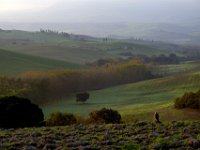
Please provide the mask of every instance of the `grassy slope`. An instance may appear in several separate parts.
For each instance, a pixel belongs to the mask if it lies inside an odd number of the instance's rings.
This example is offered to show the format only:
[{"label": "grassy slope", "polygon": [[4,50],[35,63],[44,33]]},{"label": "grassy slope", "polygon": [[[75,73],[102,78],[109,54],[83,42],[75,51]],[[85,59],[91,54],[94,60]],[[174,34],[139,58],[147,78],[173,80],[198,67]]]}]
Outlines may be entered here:
[{"label": "grassy slope", "polygon": [[26,71],[35,70],[47,70],[51,69],[68,68],[79,68],[82,66],[74,64],[62,61],[53,60],[45,58],[33,56],[11,52],[3,50],[0,50],[0,75],[15,75]]},{"label": "grassy slope", "polygon": [[[132,115],[125,119],[128,120],[133,117],[134,119],[138,118],[142,119],[151,120],[152,118],[152,114],[154,111],[158,111],[161,113],[162,119],[166,120],[187,119],[192,118],[190,119],[195,119],[200,118],[200,114],[195,116],[192,113],[198,114],[194,111],[189,111],[185,114],[186,111],[178,110],[173,109],[173,101],[177,96],[181,96],[184,92],[189,91],[195,91],[199,89],[200,85],[200,75],[199,71],[194,73],[187,73],[180,75],[170,76],[162,78],[130,84],[119,86],[114,87],[96,91],[91,91],[91,96],[89,101],[85,104],[77,104],[75,101],[75,97],[72,96],[65,100],[60,100],[53,104],[49,104],[43,107],[44,111],[46,115],[50,112],[57,111],[65,111],[79,114],[83,114],[85,115],[89,112],[103,107],[112,108],[119,110],[122,116]],[[181,65],[186,65],[185,63]]]},{"label": "grassy slope", "polygon": [[119,57],[120,52],[131,52],[134,54],[142,54],[151,55],[163,53],[168,54],[171,52],[164,51],[147,45],[141,44],[133,44],[125,42],[115,41],[104,41],[96,39],[97,40],[85,40],[83,41],[64,38],[65,37],[52,33],[36,33],[21,31],[0,31],[0,48],[17,52],[28,54],[45,57],[51,58],[59,60],[66,61],[74,63],[83,64],[87,62],[91,62],[103,57]]},{"label": "grassy slope", "polygon": [[188,61],[190,62],[186,62],[179,64],[163,65],[161,65],[157,66],[157,69],[154,69],[154,71],[155,73],[160,75],[162,76],[166,76],[178,74],[184,74],[182,73],[192,72],[199,71],[200,69],[200,61]]},{"label": "grassy slope", "polygon": [[23,45],[24,46],[20,45],[15,46],[11,45],[4,46],[4,49],[22,53],[31,55],[44,57],[57,60],[65,61],[78,64],[84,64],[87,62],[95,61],[101,58],[108,57],[112,57],[112,55],[107,54],[107,53],[96,50],[94,50],[91,48],[85,48],[80,46],[80,47],[75,47],[70,45],[68,46],[63,46],[55,44],[46,44],[48,43],[43,44],[33,43],[35,44]]},{"label": "grassy slope", "polygon": [[[165,51],[150,47],[148,45],[136,44],[132,44],[123,42],[111,41],[104,42],[101,40],[84,41],[67,39],[58,35],[50,33],[35,33],[20,31],[9,31],[11,32],[0,31],[0,48],[4,48],[11,51],[34,55],[34,56],[23,55],[4,51],[0,51],[1,62],[0,65],[0,73],[5,74],[14,74],[25,71],[43,69],[52,69],[60,67],[64,68],[66,67],[73,68],[78,66],[76,65],[63,62],[71,62],[79,64],[83,64],[88,61],[93,61],[103,57],[118,57],[121,52],[131,52],[134,54],[143,54],[150,55],[164,53],[171,53]],[[104,107],[112,107],[118,109],[123,114],[136,114],[138,115],[165,108],[171,110],[172,100],[177,96],[188,90],[194,90],[198,89],[198,75],[191,74],[180,77],[168,77],[155,80],[140,82],[141,83],[132,84],[96,91],[91,92],[91,98],[89,102],[83,105],[75,103],[73,96],[66,101],[60,101],[59,103],[44,107],[46,114],[51,111],[60,110],[83,114],[86,114],[92,110],[98,109]],[[179,68],[182,72],[186,67],[190,68],[194,65],[189,65],[187,66],[169,66],[168,71],[173,73]],[[48,59],[44,59],[36,56],[41,56],[58,60],[63,60],[61,61],[55,61]],[[179,112],[175,112],[176,115]]]}]

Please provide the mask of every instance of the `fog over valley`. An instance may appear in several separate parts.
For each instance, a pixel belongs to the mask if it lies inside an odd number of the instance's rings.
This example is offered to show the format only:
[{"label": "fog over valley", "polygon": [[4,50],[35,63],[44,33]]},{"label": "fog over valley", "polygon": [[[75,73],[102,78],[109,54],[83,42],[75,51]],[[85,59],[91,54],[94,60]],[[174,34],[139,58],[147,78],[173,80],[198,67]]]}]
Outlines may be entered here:
[{"label": "fog over valley", "polygon": [[198,14],[200,13],[199,7],[200,3],[198,0],[140,0],[104,0],[99,1],[89,0],[28,0],[30,1],[22,0],[17,1],[13,0],[2,0],[0,3],[0,21],[3,22],[68,22],[66,23],[74,22],[133,22],[160,22],[184,24],[192,24],[198,22],[200,18],[199,18]]},{"label": "fog over valley", "polygon": [[0,28],[5,29],[12,29],[33,31],[37,31],[42,28],[45,29],[49,29],[71,33],[82,34],[101,37],[110,36],[124,38],[136,37],[148,40],[158,40],[179,43],[190,43],[193,39],[192,43],[199,44],[198,40],[200,35],[200,18],[198,14],[200,13],[199,7],[200,5],[200,1],[196,0],[147,0],[149,1],[141,0],[108,0],[110,1],[102,0],[103,1],[85,0],[32,0],[28,1],[24,0],[20,0],[16,1],[12,0],[3,1],[0,1]]}]

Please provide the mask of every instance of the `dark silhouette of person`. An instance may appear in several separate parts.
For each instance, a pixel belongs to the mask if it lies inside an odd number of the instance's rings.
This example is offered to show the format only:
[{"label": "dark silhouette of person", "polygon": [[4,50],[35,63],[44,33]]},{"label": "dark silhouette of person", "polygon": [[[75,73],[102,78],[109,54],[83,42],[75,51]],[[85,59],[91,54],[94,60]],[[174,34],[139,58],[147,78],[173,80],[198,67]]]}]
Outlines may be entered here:
[{"label": "dark silhouette of person", "polygon": [[159,112],[155,112],[154,114],[154,118],[156,123],[160,123],[160,117],[158,113]]}]

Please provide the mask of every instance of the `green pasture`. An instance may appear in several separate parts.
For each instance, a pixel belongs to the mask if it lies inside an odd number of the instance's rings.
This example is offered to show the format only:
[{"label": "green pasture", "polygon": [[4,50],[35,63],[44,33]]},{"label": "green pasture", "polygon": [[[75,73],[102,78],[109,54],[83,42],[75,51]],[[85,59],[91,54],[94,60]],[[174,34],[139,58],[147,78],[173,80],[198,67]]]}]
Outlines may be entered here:
[{"label": "green pasture", "polygon": [[[153,111],[159,111],[165,120],[182,119],[187,119],[199,115],[190,115],[193,111],[189,111],[175,110],[173,107],[173,101],[177,96],[181,96],[185,91],[195,91],[199,89],[200,83],[199,62],[193,62],[189,63],[185,63],[176,65],[165,65],[156,67],[155,73],[165,77],[131,84],[122,85],[105,89],[93,91],[90,91],[90,99],[84,104],[75,102],[75,94],[65,99],[59,99],[42,107],[46,116],[51,112],[59,111],[68,112],[85,116],[91,111],[103,108],[103,107],[117,109],[123,116],[126,120],[133,119],[144,119],[151,120]],[[101,58],[117,58],[121,56],[121,53],[131,52],[133,54],[142,54],[150,56],[152,55],[169,54],[173,51],[167,49],[157,48],[154,46],[146,44],[140,44],[124,42],[125,41],[113,40],[104,41],[101,39],[87,39],[83,40],[73,39],[69,39],[57,34],[53,33],[25,32],[27,31],[0,31],[0,48],[5,50],[0,50],[0,75],[14,75],[28,71],[70,68],[80,68],[86,63],[95,61]]]},{"label": "green pasture", "polygon": [[193,61],[191,62],[185,62],[178,64],[164,65],[160,65],[156,67],[155,72],[155,73],[160,75],[163,76],[170,75],[179,74],[179,73],[181,74],[189,72],[194,72],[200,70],[200,62],[198,61]]},{"label": "green pasture", "polygon": [[164,50],[156,48],[143,44],[129,43],[124,41],[116,40],[111,40],[105,41],[102,39],[86,39],[88,38],[82,40],[65,38],[64,36],[53,33],[28,32],[24,31],[18,31],[13,30],[9,31],[0,31],[0,48],[3,49],[15,52],[37,56],[69,62],[77,64],[84,64],[88,62],[92,62],[97,60],[101,58],[115,58],[122,57],[121,54],[123,53],[142,54],[150,56],[153,55],[165,54],[169,54],[173,51],[169,50]]},{"label": "green pasture", "polygon": [[42,70],[61,69],[77,69],[82,67],[81,65],[73,64],[74,63],[69,63],[65,61],[61,61],[35,56],[28,55],[11,52],[3,50],[0,50],[0,75],[2,76],[6,75],[13,76],[27,71]]},{"label": "green pasture", "polygon": [[[72,113],[87,116],[88,113],[94,110],[100,109],[104,107],[109,108],[117,109],[123,116],[134,116],[135,119],[139,117],[145,119],[151,119],[153,111],[158,111],[164,113],[166,120],[170,115],[174,116],[178,113],[183,114],[181,110],[175,110],[173,107],[173,101],[176,97],[181,96],[184,92],[191,91],[197,91],[200,86],[200,73],[190,73],[181,75],[172,76],[156,79],[130,84],[123,85],[109,88],[95,91],[90,91],[90,99],[84,104],[75,102],[75,96],[72,96],[66,99],[57,100],[56,102],[48,104],[42,107],[46,116],[51,112],[59,111]],[[170,114],[166,114],[167,111]],[[146,114],[152,114],[149,116]],[[172,117],[173,119],[177,117]],[[181,116],[184,118],[184,115]]]}]

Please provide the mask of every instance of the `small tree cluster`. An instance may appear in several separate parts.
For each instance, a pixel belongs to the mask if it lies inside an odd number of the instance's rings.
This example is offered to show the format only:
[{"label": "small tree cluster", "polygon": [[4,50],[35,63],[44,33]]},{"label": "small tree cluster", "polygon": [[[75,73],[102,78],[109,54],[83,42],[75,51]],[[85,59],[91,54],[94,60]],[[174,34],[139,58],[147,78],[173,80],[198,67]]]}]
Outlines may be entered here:
[{"label": "small tree cluster", "polygon": [[28,99],[14,96],[6,96],[8,97],[4,97],[0,98],[0,127],[5,128],[13,128],[26,127],[39,126],[42,121],[44,120],[44,116],[42,110],[36,105],[31,103]]},{"label": "small tree cluster", "polygon": [[49,117],[46,121],[46,125],[49,126],[61,126],[70,125],[76,123],[77,121],[74,115],[72,114],[67,113],[55,112],[56,113],[51,113]]},{"label": "small tree cluster", "polygon": [[78,102],[82,102],[83,103],[88,100],[90,96],[89,93],[85,92],[86,93],[80,93],[76,94],[76,101]]},{"label": "small tree cluster", "polygon": [[96,111],[91,112],[89,115],[89,122],[92,123],[104,123],[108,124],[111,123],[120,123],[121,121],[121,116],[118,112],[118,111],[110,109],[103,108],[103,109]]},{"label": "small tree cluster", "polygon": [[193,92],[189,92],[189,93],[187,92],[181,97],[176,98],[175,101],[175,108],[181,109],[186,108],[199,109],[200,107],[200,89],[199,91],[195,93]]}]

